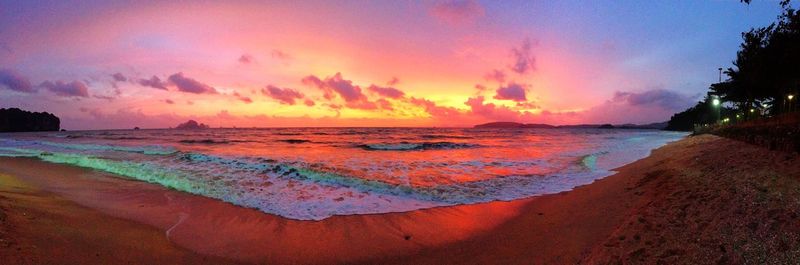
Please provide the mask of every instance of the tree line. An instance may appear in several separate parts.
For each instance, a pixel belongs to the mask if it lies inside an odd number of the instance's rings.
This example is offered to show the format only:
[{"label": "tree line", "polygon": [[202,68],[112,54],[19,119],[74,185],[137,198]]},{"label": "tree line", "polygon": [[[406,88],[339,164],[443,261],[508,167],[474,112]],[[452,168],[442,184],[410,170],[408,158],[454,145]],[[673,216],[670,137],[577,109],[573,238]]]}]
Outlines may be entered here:
[{"label": "tree line", "polygon": [[[677,130],[691,130],[695,125],[710,124],[722,121],[734,121],[765,116],[771,116],[798,110],[797,103],[800,90],[800,13],[792,7],[789,0],[779,2],[783,11],[776,21],[767,27],[755,28],[742,34],[742,42],[732,66],[723,71],[727,78],[718,83],[710,85],[706,98],[693,107],[672,116],[666,129]],[[713,105],[715,99],[722,104]],[[748,5],[750,0],[743,0]]]}]

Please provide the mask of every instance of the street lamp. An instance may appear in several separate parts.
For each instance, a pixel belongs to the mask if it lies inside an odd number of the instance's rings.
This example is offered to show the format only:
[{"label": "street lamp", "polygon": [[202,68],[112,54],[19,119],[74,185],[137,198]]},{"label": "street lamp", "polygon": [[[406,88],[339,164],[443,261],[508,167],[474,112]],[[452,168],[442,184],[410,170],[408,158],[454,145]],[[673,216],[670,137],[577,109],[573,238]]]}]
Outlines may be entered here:
[{"label": "street lamp", "polygon": [[789,94],[788,96],[787,94],[788,104],[789,111],[792,111],[792,106],[793,108],[792,102],[792,98],[793,100],[794,96],[793,94]]},{"label": "street lamp", "polygon": [[716,112],[715,121],[718,122],[720,118],[720,106],[721,102],[718,96],[714,96],[711,101],[712,106],[715,110]]}]

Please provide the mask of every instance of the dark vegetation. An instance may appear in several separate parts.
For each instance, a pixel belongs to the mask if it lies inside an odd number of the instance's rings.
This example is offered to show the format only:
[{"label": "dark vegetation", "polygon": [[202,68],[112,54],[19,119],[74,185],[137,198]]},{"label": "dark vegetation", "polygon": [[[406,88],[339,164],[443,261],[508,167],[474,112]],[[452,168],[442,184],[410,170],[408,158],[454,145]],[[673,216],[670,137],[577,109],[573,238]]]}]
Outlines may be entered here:
[{"label": "dark vegetation", "polygon": [[60,128],[60,119],[51,113],[43,112],[32,112],[26,111],[16,108],[9,108],[7,109],[0,109],[0,132],[17,132],[40,131],[58,131]]},{"label": "dark vegetation", "polygon": [[621,124],[617,125],[607,124],[590,124],[568,125],[564,125],[534,124],[528,124],[513,122],[492,122],[483,124],[475,125],[474,128],[509,128],[513,129],[530,128],[543,128],[547,129],[556,128],[590,128],[613,129],[663,129],[667,126],[666,122],[639,125],[635,124]]},{"label": "dark vegetation", "polygon": [[[789,0],[780,1],[783,12],[774,23],[766,27],[755,28],[741,34],[743,39],[732,66],[721,72],[728,78],[710,86],[708,96],[692,108],[672,116],[666,129],[688,131],[708,124],[721,123],[730,124],[797,111],[798,92],[800,92],[800,13],[792,7]],[[712,104],[716,99],[720,104]],[[749,0],[741,1],[748,4]]]}]

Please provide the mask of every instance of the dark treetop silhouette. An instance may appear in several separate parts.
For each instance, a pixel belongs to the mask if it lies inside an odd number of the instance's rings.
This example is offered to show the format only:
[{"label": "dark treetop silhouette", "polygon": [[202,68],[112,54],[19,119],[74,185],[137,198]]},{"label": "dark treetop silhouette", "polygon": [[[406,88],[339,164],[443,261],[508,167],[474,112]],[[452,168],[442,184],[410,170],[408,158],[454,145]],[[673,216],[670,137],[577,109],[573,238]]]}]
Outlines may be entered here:
[{"label": "dark treetop silhouette", "polygon": [[[786,0],[780,3],[783,11],[776,22],[766,27],[752,29],[742,34],[743,41],[731,67],[724,71],[728,78],[711,85],[706,100],[691,108],[672,117],[668,129],[679,130],[690,130],[694,124],[710,124],[727,118],[732,122],[795,111],[800,90],[800,33],[800,13],[790,5],[790,1]],[[722,102],[729,102],[733,108],[727,108],[724,103],[714,107],[710,98],[717,98]],[[743,0],[745,4],[750,0]],[[720,108],[719,112],[714,108]]]},{"label": "dark treetop silhouette", "polygon": [[37,131],[58,131],[60,128],[60,119],[54,115],[46,112],[32,112],[26,111],[16,108],[10,108],[8,109],[0,109],[0,132],[14,132]]}]

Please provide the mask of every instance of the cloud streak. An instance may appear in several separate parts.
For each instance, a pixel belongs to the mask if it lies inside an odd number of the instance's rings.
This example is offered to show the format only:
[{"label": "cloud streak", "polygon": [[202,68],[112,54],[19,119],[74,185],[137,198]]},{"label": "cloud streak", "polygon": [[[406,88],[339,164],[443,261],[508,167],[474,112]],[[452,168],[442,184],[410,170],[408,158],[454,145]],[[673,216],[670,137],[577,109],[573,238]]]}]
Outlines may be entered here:
[{"label": "cloud streak", "polygon": [[444,0],[434,4],[430,10],[430,14],[434,17],[446,23],[453,25],[461,25],[470,23],[485,15],[485,10],[476,0]]},{"label": "cloud streak", "polygon": [[46,81],[39,85],[59,96],[64,97],[89,97],[88,86],[80,81],[74,81],[67,83],[68,82],[58,81],[54,82]]},{"label": "cloud streak", "polygon": [[29,80],[15,71],[8,69],[0,69],[0,86],[4,87],[10,90],[19,92],[28,93],[32,93],[36,92],[35,88],[31,84]]},{"label": "cloud streak", "polygon": [[142,86],[154,88],[162,90],[168,90],[166,82],[163,82],[161,79],[154,75],[149,79],[139,79],[138,82]]},{"label": "cloud streak", "polygon": [[379,95],[390,98],[395,99],[402,98],[406,94],[402,91],[398,89],[391,87],[383,87],[375,85],[370,85],[367,89]]},{"label": "cloud streak", "polygon": [[206,84],[200,82],[194,79],[187,77],[181,72],[169,76],[168,81],[173,84],[177,87],[179,91],[188,93],[199,94],[218,94],[216,89]]},{"label": "cloud streak", "polygon": [[510,100],[520,102],[527,101],[526,94],[526,89],[523,85],[516,83],[511,83],[506,86],[501,87],[496,90],[496,94],[493,99],[506,100]]},{"label": "cloud streak", "polygon": [[532,44],[530,39],[526,38],[520,47],[512,48],[512,53],[514,62],[509,68],[514,72],[518,74],[526,74],[535,70],[535,58],[532,53]]},{"label": "cloud streak", "polygon": [[[283,89],[273,85],[268,85],[266,88],[262,89],[262,93],[278,101],[282,104],[291,105],[295,105],[297,100],[303,99],[304,95],[296,90],[288,88],[283,88]],[[305,104],[308,105],[308,103]]]}]

